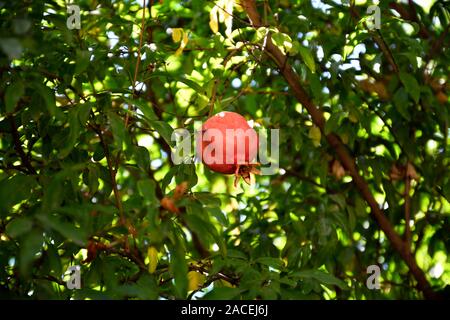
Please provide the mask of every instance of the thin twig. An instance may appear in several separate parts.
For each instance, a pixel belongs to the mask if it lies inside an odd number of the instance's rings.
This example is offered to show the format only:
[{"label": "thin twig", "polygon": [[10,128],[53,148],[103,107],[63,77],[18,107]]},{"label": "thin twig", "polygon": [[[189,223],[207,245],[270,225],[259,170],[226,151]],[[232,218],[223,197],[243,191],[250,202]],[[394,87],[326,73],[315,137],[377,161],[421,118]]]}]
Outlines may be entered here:
[{"label": "thin twig", "polygon": [[209,110],[209,115],[207,116],[211,117],[214,111],[214,106],[216,99],[217,87],[219,83],[219,81],[217,77],[214,81],[214,82],[211,95]]},{"label": "thin twig", "polygon": [[[144,0],[143,3],[143,13],[142,17],[140,34],[138,51],[138,55],[134,74],[132,87],[133,97],[135,97],[136,93],[136,87],[137,77],[141,60],[141,52],[143,41],[143,37],[145,25],[146,0]],[[125,127],[127,127],[129,122],[129,113],[126,113],[125,120]],[[129,106],[130,110],[133,110],[133,106],[130,104]]]},{"label": "thin twig", "polygon": [[406,165],[405,184],[405,196],[404,194],[405,200],[404,208],[405,214],[405,230],[404,239],[408,250],[410,250],[411,244],[411,230],[410,226],[411,212],[411,203],[410,192],[411,184],[410,167],[411,166],[409,161],[408,160]]}]

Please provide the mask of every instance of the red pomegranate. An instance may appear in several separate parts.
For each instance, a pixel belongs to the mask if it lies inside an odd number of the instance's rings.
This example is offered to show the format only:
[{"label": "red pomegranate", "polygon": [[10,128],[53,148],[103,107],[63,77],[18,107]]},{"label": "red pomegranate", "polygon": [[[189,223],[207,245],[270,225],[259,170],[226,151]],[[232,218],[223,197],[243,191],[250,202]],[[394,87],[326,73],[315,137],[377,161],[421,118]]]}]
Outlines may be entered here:
[{"label": "red pomegranate", "polygon": [[197,138],[197,151],[204,164],[213,171],[225,174],[236,174],[235,186],[241,176],[250,185],[250,173],[260,173],[254,166],[258,164],[255,161],[258,150],[258,136],[255,130],[251,128],[244,117],[237,113],[233,112],[221,112],[209,118],[203,125],[201,132]]}]

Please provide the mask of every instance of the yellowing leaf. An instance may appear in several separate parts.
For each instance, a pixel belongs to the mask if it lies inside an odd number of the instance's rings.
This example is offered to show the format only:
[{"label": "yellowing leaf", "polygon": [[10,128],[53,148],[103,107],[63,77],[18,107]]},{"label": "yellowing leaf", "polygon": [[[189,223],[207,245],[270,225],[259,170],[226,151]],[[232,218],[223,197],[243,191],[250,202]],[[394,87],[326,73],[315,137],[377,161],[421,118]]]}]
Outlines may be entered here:
[{"label": "yellowing leaf", "polygon": [[214,34],[218,32],[218,21],[217,12],[218,8],[219,7],[215,6],[211,9],[210,14],[210,18],[209,25]]},{"label": "yellowing leaf", "polygon": [[220,279],[217,281],[219,284],[219,286],[224,287],[234,288],[236,286],[227,281],[222,279]]},{"label": "yellowing leaf", "polygon": [[353,113],[350,112],[348,117],[351,122],[356,123],[358,122],[358,120],[357,116]]},{"label": "yellowing leaf", "polygon": [[187,276],[188,278],[188,291],[196,290],[200,288],[200,286],[204,283],[205,279],[205,276],[202,274],[196,271],[190,271]]},{"label": "yellowing leaf", "polygon": [[175,55],[180,55],[184,49],[187,45],[189,38],[188,39],[188,34],[185,32],[183,32],[183,39],[182,39],[180,47],[179,47],[175,53]]},{"label": "yellowing leaf", "polygon": [[179,42],[181,39],[183,33],[184,33],[182,28],[173,28],[172,31],[172,38],[174,42]]},{"label": "yellowing leaf", "polygon": [[182,55],[181,54],[184,48],[181,46],[180,46],[175,53],[176,56]]},{"label": "yellowing leaf", "polygon": [[345,61],[348,55],[354,50],[354,46],[349,45],[345,45],[344,47],[343,54],[343,60]]},{"label": "yellowing leaf", "polygon": [[189,39],[188,40],[188,35],[187,33],[183,33],[182,47],[183,46],[184,48],[187,44]]},{"label": "yellowing leaf", "polygon": [[147,254],[149,261],[148,270],[150,274],[153,274],[156,270],[156,269],[158,262],[158,252],[156,248],[152,246],[148,248],[148,250]]},{"label": "yellowing leaf", "polygon": [[314,126],[310,128],[309,132],[309,136],[312,140],[313,141],[313,145],[317,147],[320,145],[321,137],[321,132],[319,128],[315,126]]},{"label": "yellowing leaf", "polygon": [[232,24],[233,18],[232,14],[234,5],[234,0],[227,0],[226,3],[225,7],[224,22],[226,29],[225,33],[228,37],[231,35],[232,31]]},{"label": "yellowing leaf", "polygon": [[236,3],[235,4],[235,9],[239,12],[243,12],[244,10],[244,9],[241,4],[242,3],[238,2]]},{"label": "yellowing leaf", "polygon": [[210,20],[209,24],[211,29],[214,33],[218,33],[218,23],[221,22],[225,24],[226,28],[225,34],[229,37],[232,33],[233,9],[235,5],[235,0],[217,0],[215,6],[211,9],[210,14]]},{"label": "yellowing leaf", "polygon": [[340,135],[340,136],[342,140],[345,144],[348,144],[349,140],[349,135],[347,133],[343,133],[341,134]]}]

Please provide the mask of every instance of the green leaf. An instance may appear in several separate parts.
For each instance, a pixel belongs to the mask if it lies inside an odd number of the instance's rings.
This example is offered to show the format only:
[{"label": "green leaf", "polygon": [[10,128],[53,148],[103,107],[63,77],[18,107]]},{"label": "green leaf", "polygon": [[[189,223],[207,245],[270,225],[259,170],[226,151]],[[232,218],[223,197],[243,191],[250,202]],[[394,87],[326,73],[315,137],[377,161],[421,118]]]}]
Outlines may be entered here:
[{"label": "green leaf", "polygon": [[59,207],[63,200],[64,190],[64,180],[61,175],[57,175],[52,177],[51,181],[44,187],[44,194],[42,204],[42,208],[46,211],[51,211]]},{"label": "green leaf", "polygon": [[356,217],[355,210],[353,207],[349,206],[347,207],[348,219],[348,228],[351,234],[354,230],[356,226]]},{"label": "green leaf", "polygon": [[177,183],[182,183],[180,182],[186,181],[189,183],[189,187],[191,188],[195,186],[197,184],[198,180],[198,179],[195,168],[195,164],[191,163],[192,164],[182,164],[178,166],[178,172],[176,178]]},{"label": "green leaf", "polygon": [[207,214],[208,211],[199,205],[194,202],[191,202],[186,205],[186,210],[187,214],[183,216],[189,229],[197,235],[200,241],[204,246],[208,248],[215,242],[218,246],[222,255],[226,255],[227,250],[223,236],[220,235],[215,227],[211,222]]},{"label": "green leaf", "polygon": [[402,116],[404,118],[409,121],[411,120],[411,117],[409,112],[408,109],[409,102],[408,97],[406,92],[403,88],[399,88],[394,95],[393,99],[395,107]]},{"label": "green leaf", "polygon": [[206,294],[204,297],[205,300],[231,300],[236,298],[240,294],[240,290],[238,288],[220,287],[214,287],[214,289]]},{"label": "green leaf", "polygon": [[60,234],[68,240],[75,243],[80,246],[85,246],[87,239],[87,235],[85,229],[77,228],[71,223],[63,221],[55,215],[48,215],[40,214],[36,216],[38,220],[42,222],[44,225],[49,227],[60,233]]},{"label": "green leaf", "polygon": [[13,238],[15,238],[24,234],[31,230],[33,225],[33,221],[30,219],[26,217],[21,217],[13,219],[11,222],[10,221],[6,227],[6,231],[9,236]]},{"label": "green leaf", "polygon": [[32,271],[30,267],[32,261],[37,258],[36,254],[41,251],[44,239],[42,231],[38,230],[33,230],[25,235],[21,241],[20,250],[20,272],[24,275],[29,275]]},{"label": "green leaf", "polygon": [[404,85],[408,93],[413,99],[416,103],[418,103],[420,96],[420,86],[418,82],[415,77],[408,73],[404,72],[400,72],[399,75],[401,81]]},{"label": "green leaf", "polygon": [[156,204],[158,201],[155,194],[156,185],[154,181],[150,179],[143,179],[138,181],[137,186],[139,193],[144,199],[145,203],[148,205],[152,204]]},{"label": "green leaf", "polygon": [[50,115],[54,116],[57,115],[57,110],[58,110],[56,106],[55,93],[52,89],[43,84],[39,82],[34,82],[33,81],[32,86],[39,94],[44,100],[45,104]]},{"label": "green leaf", "polygon": [[270,35],[274,44],[284,53],[289,53],[291,52],[293,48],[292,39],[286,34],[279,32],[277,32]]},{"label": "green leaf", "polygon": [[213,194],[208,192],[195,192],[194,195],[194,197],[198,200],[204,205],[210,207],[220,207],[221,205],[221,200]]},{"label": "green leaf", "polygon": [[186,298],[187,291],[188,285],[188,277],[187,279],[188,267],[187,262],[185,258],[185,250],[179,243],[171,252],[171,258],[170,269],[175,281],[175,288],[178,298]]},{"label": "green leaf", "polygon": [[341,118],[341,114],[339,113],[332,113],[330,117],[325,124],[325,126],[324,130],[326,135],[327,135],[332,132],[336,132],[336,131],[339,127],[339,123]]},{"label": "green leaf", "polygon": [[98,143],[95,148],[95,150],[93,156],[93,160],[98,162],[102,160],[105,156],[104,150],[102,145],[100,144],[102,143]]},{"label": "green leaf", "polygon": [[357,196],[355,200],[355,213],[357,217],[361,217],[363,218],[367,217],[366,208],[366,204],[364,200],[361,197]]},{"label": "green leaf", "polygon": [[163,121],[150,121],[150,125],[157,131],[168,145],[172,147],[174,146],[174,142],[171,139],[173,131],[173,128],[167,123]]},{"label": "green leaf", "polygon": [[144,300],[154,300],[158,298],[158,288],[154,277],[153,277],[149,275],[145,274],[140,277],[136,284],[137,288],[137,297]]},{"label": "green leaf", "polygon": [[202,87],[194,81],[185,77],[179,75],[166,72],[154,71],[151,75],[147,77],[144,81],[149,79],[154,78],[166,77],[173,80],[181,82],[185,84],[196,91],[196,92],[204,94]]},{"label": "green leaf", "polygon": [[48,248],[47,251],[47,255],[49,260],[50,272],[52,274],[57,277],[60,277],[62,274],[62,265],[61,260],[58,254],[57,248],[53,245],[49,243],[47,243]]},{"label": "green leaf", "polygon": [[184,218],[189,229],[195,233],[199,238],[201,243],[205,245],[205,247],[209,247],[211,243],[211,228],[215,228],[213,226],[207,223],[197,214],[188,214],[184,216]]},{"label": "green leaf", "polygon": [[318,99],[320,102],[320,100],[323,95],[322,88],[322,84],[319,75],[316,73],[310,73],[307,75],[310,83],[310,87],[312,91],[314,99]]},{"label": "green leaf", "polygon": [[114,138],[114,143],[117,149],[122,150],[123,144],[125,140],[126,129],[125,127],[124,120],[114,112],[109,112],[108,115],[109,121],[110,119],[111,128]]},{"label": "green leaf", "polygon": [[125,284],[114,288],[114,292],[125,298],[134,297],[144,300],[153,300],[158,298],[158,293],[156,284],[154,278],[149,275],[143,274],[136,283],[129,284]]},{"label": "green leaf", "polygon": [[29,198],[32,194],[33,190],[37,184],[34,178],[30,176],[27,176],[21,173],[19,173],[11,177],[4,179],[0,181],[0,216],[4,216],[8,214],[10,207],[20,202]]},{"label": "green leaf", "polygon": [[81,126],[85,126],[87,121],[89,117],[90,112],[93,106],[93,104],[91,103],[82,103],[77,106],[78,110],[78,118]]},{"label": "green leaf", "polygon": [[339,206],[341,209],[345,209],[346,205],[346,201],[345,196],[341,195],[337,194],[339,195],[330,195],[329,198],[339,205]]},{"label": "green leaf", "polygon": [[306,65],[310,70],[313,73],[315,73],[316,69],[315,61],[313,56],[309,49],[305,47],[301,46],[299,46],[298,49],[303,60]]},{"label": "green leaf", "polygon": [[212,216],[216,218],[216,219],[221,225],[226,227],[229,226],[229,222],[227,216],[222,211],[219,207],[209,207],[205,209],[212,215]]},{"label": "green leaf", "polygon": [[235,249],[229,249],[228,252],[228,257],[233,258],[245,260],[249,259],[248,258],[243,252]]},{"label": "green leaf", "polygon": [[339,279],[332,275],[321,270],[306,270],[302,271],[295,272],[291,275],[293,278],[306,279],[314,279],[320,282],[321,283],[328,285],[333,285],[338,286],[341,290],[348,289],[348,288],[345,282]]},{"label": "green leaf", "polygon": [[263,40],[266,36],[270,30],[266,27],[259,27],[256,31],[254,37],[254,42],[258,42],[263,41]]},{"label": "green leaf", "polygon": [[136,161],[137,165],[145,172],[147,172],[150,168],[150,162],[149,151],[144,147],[140,146],[136,146],[132,149],[134,150],[134,154]]},{"label": "green leaf", "polygon": [[286,277],[282,277],[284,278],[280,278],[279,282],[283,284],[285,284],[293,288],[297,286],[297,281],[291,279]]},{"label": "green leaf", "polygon": [[161,182],[161,188],[163,193],[165,193],[165,190],[167,187],[171,182],[174,176],[177,174],[178,170],[178,166],[174,166],[172,167],[171,167]]},{"label": "green leaf", "polygon": [[81,131],[78,115],[78,109],[75,108],[71,110],[70,109],[68,117],[69,127],[69,134],[66,140],[65,141],[65,147],[60,151],[59,156],[61,158],[65,158],[72,150],[77,142],[80,135]]},{"label": "green leaf", "polygon": [[20,80],[12,82],[6,89],[4,98],[5,102],[6,112],[13,112],[18,102],[25,92],[25,88],[23,82]]},{"label": "green leaf", "polygon": [[75,72],[74,70],[75,75],[78,75],[82,73],[88,68],[90,61],[90,55],[89,51],[85,50],[77,50],[76,53],[76,59]]},{"label": "green leaf", "polygon": [[256,259],[255,262],[268,266],[278,269],[282,269],[283,267],[283,263],[279,258],[267,257],[260,257]]},{"label": "green leaf", "polygon": [[[140,99],[131,99],[126,97],[122,98],[126,101],[129,106],[136,106],[143,114],[147,121],[154,121],[158,120],[158,119],[153,109],[151,104],[147,101]],[[143,116],[137,113],[133,113],[138,116]]]},{"label": "green leaf", "polygon": [[93,194],[97,192],[99,187],[99,172],[98,168],[94,165],[92,165],[88,167],[88,182],[90,193]]},{"label": "green leaf", "polygon": [[349,225],[347,217],[344,212],[340,211],[336,211],[334,212],[333,213],[333,219],[337,222],[337,226],[341,227],[347,234],[347,235],[352,236],[352,234],[349,228]]}]

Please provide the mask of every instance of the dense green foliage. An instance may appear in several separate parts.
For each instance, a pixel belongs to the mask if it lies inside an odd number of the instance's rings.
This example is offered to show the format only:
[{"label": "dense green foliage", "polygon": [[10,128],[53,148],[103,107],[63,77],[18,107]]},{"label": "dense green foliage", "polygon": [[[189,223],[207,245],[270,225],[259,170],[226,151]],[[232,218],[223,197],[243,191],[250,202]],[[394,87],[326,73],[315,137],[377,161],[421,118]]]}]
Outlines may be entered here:
[{"label": "dense green foliage", "polygon": [[[411,216],[411,251],[434,291],[442,291],[450,282],[450,266],[447,252],[450,248],[449,102],[450,42],[448,1],[397,4],[392,1],[381,1],[381,30],[367,30],[367,2],[265,0],[255,2],[266,27],[255,30],[242,7],[219,0],[215,20],[213,1],[184,0],[147,1],[141,47],[142,6],[134,1],[74,0],[81,9],[81,30],[67,28],[67,4],[64,0],[0,1],[0,297],[38,299],[133,298],[146,299],[199,297],[217,299],[326,299],[423,298],[407,266],[370,214],[370,209],[324,136],[333,131],[346,143],[371,191],[395,231],[404,236],[406,211]],[[256,185],[233,188],[233,177],[213,173],[200,164],[173,165],[170,156],[174,128],[194,129],[194,123],[222,110],[236,111],[266,128],[280,128],[280,170],[274,175],[256,177]],[[314,125],[305,107],[294,98],[282,73],[262,50],[269,30],[274,43],[284,52],[314,102],[323,108],[327,121],[323,133]],[[62,276],[71,265],[81,265],[82,289],[68,291]],[[367,266],[375,264],[382,266],[380,291],[366,288]],[[233,16],[224,15],[222,9],[233,9]]]}]

